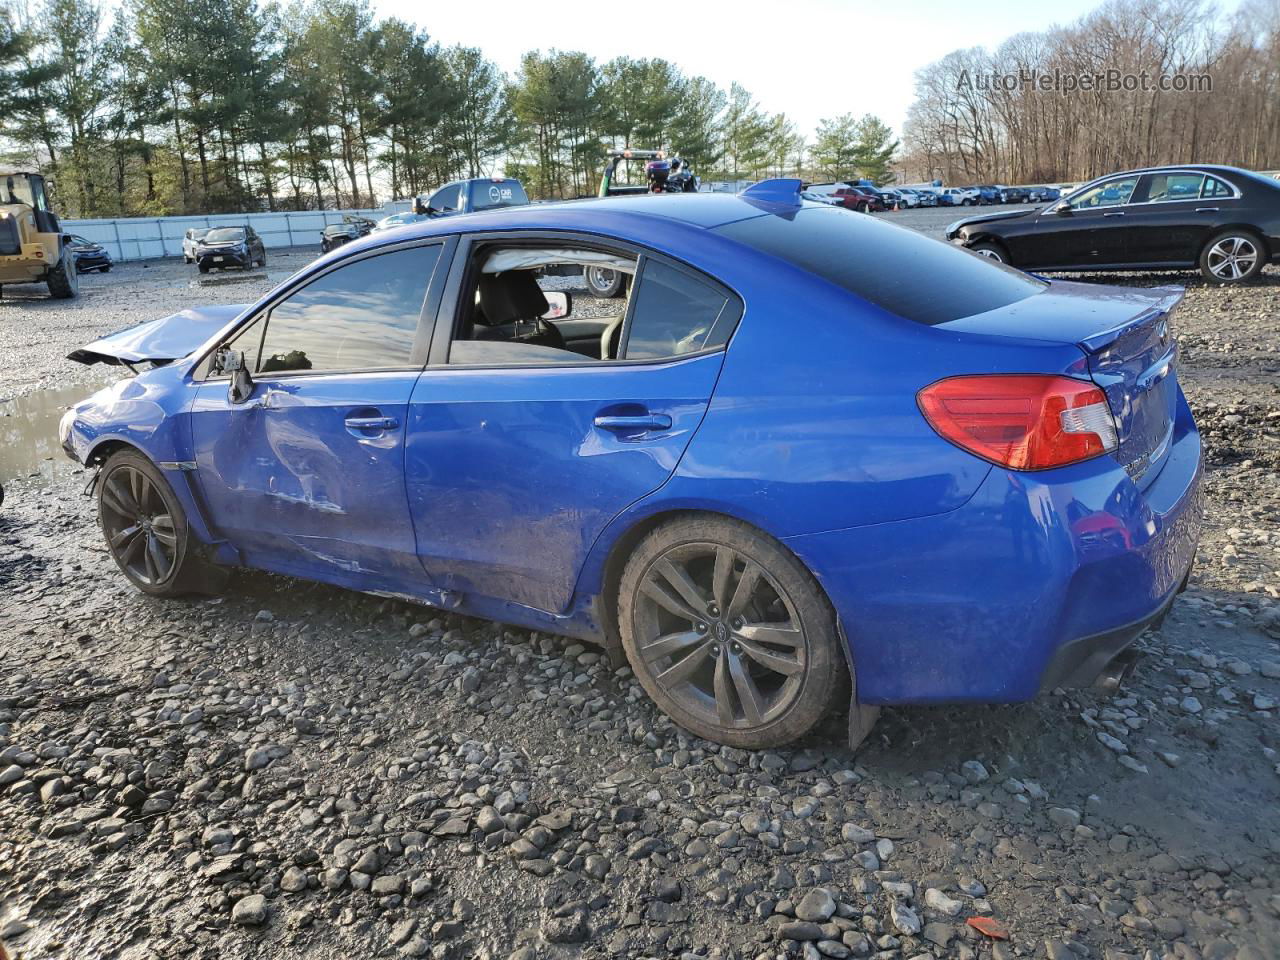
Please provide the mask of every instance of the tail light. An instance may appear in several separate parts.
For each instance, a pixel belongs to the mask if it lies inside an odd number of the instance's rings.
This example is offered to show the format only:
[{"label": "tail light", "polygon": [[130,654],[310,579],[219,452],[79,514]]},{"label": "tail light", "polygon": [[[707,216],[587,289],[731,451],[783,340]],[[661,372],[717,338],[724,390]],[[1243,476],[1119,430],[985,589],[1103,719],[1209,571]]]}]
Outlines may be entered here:
[{"label": "tail light", "polygon": [[1014,374],[961,376],[942,380],[920,390],[916,399],[928,423],[945,439],[986,460],[1015,470],[1039,470],[1083,461],[1114,450],[1118,443],[1115,423],[1103,391],[1093,383],[1055,375]]}]

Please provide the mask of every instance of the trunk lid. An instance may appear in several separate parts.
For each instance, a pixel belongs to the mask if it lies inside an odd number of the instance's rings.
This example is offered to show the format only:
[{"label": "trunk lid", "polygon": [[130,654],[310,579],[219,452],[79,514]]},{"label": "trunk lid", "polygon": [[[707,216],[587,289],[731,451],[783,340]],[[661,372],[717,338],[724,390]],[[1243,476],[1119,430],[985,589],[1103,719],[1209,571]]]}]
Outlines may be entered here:
[{"label": "trunk lid", "polygon": [[1084,354],[1090,378],[1103,389],[1116,422],[1118,441],[1115,457],[1141,488],[1154,480],[1169,451],[1177,406],[1177,344],[1169,329],[1169,315],[1183,297],[1184,289],[1176,286],[1138,289],[1054,281],[1041,293],[999,309],[938,326],[949,330],[1038,341],[1075,343]]},{"label": "trunk lid", "polygon": [[111,365],[143,363],[165,363],[185,357],[199,347],[247,308],[247,304],[232,304],[189,309],[167,317],[142,323],[106,336],[68,354],[68,359],[89,365],[100,362]]}]

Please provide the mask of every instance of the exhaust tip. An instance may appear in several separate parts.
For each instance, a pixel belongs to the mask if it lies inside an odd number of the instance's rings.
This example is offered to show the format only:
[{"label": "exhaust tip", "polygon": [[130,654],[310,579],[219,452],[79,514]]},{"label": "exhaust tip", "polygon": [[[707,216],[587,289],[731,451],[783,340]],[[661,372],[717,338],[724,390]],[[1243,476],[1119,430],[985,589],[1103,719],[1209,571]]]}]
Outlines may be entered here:
[{"label": "exhaust tip", "polygon": [[1094,686],[1106,692],[1111,693],[1117,692],[1133,673],[1141,656],[1137,651],[1127,649],[1121,652],[1105,666],[1095,681]]}]

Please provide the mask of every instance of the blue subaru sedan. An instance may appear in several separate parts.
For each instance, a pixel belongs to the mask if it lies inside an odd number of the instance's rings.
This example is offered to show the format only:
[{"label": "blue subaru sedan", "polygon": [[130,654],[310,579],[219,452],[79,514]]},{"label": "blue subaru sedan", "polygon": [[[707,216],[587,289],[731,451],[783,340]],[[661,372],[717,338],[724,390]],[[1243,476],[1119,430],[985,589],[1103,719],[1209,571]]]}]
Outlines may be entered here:
[{"label": "blue subaru sedan", "polygon": [[[71,458],[98,468],[95,489],[102,533],[122,573],[143,592],[161,597],[219,589],[231,566],[270,571],[598,642],[627,661],[656,704],[689,732],[730,745],[764,748],[794,740],[847,702],[855,741],[884,704],[1024,701],[1051,687],[1119,683],[1133,638],[1161,618],[1189,576],[1201,525],[1201,441],[1179,384],[1171,322],[1180,288],[1128,289],[1044,280],[876,219],[799,199],[799,181],[766,181],[740,195],[639,196],[519,207],[411,225],[365,237],[324,256],[253,305],[190,310],[128,329],[72,353],[81,362],[122,363],[139,372],[72,408],[60,437]],[[589,300],[574,277],[596,267],[629,275],[625,299]]]}]

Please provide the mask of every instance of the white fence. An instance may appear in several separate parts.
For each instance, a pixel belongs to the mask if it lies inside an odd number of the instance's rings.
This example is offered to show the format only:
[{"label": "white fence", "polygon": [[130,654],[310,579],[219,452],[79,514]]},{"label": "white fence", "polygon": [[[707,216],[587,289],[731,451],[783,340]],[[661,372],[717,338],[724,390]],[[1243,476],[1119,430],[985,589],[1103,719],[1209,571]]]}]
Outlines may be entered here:
[{"label": "white fence", "polygon": [[262,238],[267,248],[278,248],[319,244],[321,232],[326,225],[342,222],[344,216],[355,215],[375,220],[408,209],[410,201],[394,201],[377,210],[335,210],[143,218],[61,220],[63,232],[80,235],[103,245],[115,261],[121,261],[182,256],[182,240],[188,228],[251,226]]}]

